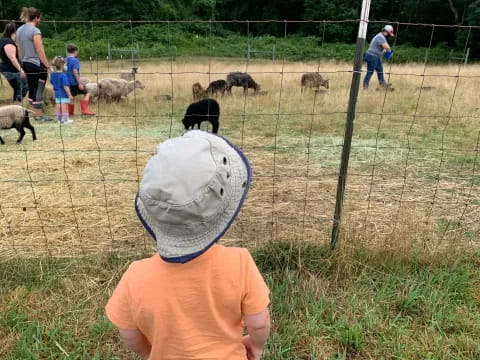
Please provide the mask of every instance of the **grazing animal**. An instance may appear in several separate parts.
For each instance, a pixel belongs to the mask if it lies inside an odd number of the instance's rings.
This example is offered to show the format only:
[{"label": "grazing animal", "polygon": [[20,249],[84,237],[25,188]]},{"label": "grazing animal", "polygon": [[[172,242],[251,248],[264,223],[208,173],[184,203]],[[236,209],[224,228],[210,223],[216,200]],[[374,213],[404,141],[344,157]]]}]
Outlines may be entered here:
[{"label": "grazing animal", "polygon": [[[28,110],[19,105],[8,105],[0,108],[0,129],[10,129],[14,128],[18,131],[20,135],[16,143],[21,143],[25,135],[24,127],[31,131],[33,140],[36,140],[36,135],[34,127],[30,124],[29,113],[34,113],[30,110]],[[0,144],[5,144],[3,139],[0,135]]]},{"label": "grazing animal", "polygon": [[219,128],[219,122],[220,108],[218,103],[215,99],[207,98],[191,104],[187,107],[186,113],[182,122],[186,130],[194,128],[195,124],[196,124],[200,130],[200,126],[201,122],[205,121],[209,121],[212,126],[212,132],[216,134]]},{"label": "grazing animal", "polygon": [[107,103],[115,102],[119,102],[122,97],[126,97],[136,88],[144,89],[146,87],[138,80],[132,81],[128,81],[121,79],[115,79],[107,78],[99,81],[98,85],[99,93],[100,97],[105,99]]},{"label": "grazing animal", "polygon": [[137,67],[132,67],[131,70],[121,70],[120,73],[120,79],[121,79],[129,81],[135,80],[134,79],[138,69]]},{"label": "grazing animal", "polygon": [[244,94],[247,93],[249,88],[253,88],[255,92],[260,90],[260,85],[254,81],[252,77],[248,73],[236,72],[232,72],[227,75],[226,83],[227,81],[227,90],[229,94],[231,94],[231,90],[233,86],[239,87],[243,87],[244,91]]},{"label": "grazing animal", "polygon": [[53,89],[49,87],[46,87],[44,88],[43,101],[46,106],[54,105],[55,103],[55,98]]},{"label": "grazing animal", "polygon": [[163,95],[160,95],[154,96],[154,100],[157,101],[170,101],[172,100],[172,96],[167,94]]},{"label": "grazing animal", "polygon": [[87,84],[93,82],[89,79],[91,78],[82,77],[81,79],[80,77],[80,81],[85,87],[86,85]]},{"label": "grazing animal", "polygon": [[329,80],[325,80],[320,74],[321,73],[315,72],[317,73],[306,73],[302,75],[301,82],[301,92],[303,93],[304,89],[307,88],[314,88],[319,89],[321,85],[322,86],[329,90]]},{"label": "grazing animal", "polygon": [[222,97],[223,97],[225,93],[228,89],[228,85],[226,81],[224,80],[215,80],[210,83],[206,90],[207,94],[210,96],[216,96],[218,92],[219,93],[220,93]]},{"label": "grazing animal", "polygon": [[87,91],[90,95],[90,101],[91,103],[95,103],[98,101],[99,97],[99,91],[98,84],[96,83],[89,82],[84,85]]},{"label": "grazing animal", "polygon": [[255,92],[254,93],[253,95],[256,96],[265,96],[269,93],[267,91],[263,90]]},{"label": "grazing animal", "polygon": [[197,82],[192,85],[192,96],[194,101],[197,100],[199,100],[207,98],[207,91],[202,87],[200,83]]}]

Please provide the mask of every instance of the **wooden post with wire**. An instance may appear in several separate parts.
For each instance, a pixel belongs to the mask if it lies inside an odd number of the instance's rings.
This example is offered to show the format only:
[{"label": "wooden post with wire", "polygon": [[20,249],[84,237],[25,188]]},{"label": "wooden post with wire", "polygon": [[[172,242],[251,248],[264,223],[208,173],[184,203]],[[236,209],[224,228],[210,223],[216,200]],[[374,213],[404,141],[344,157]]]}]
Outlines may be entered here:
[{"label": "wooden post with wire", "polygon": [[346,183],[353,130],[360,84],[363,55],[365,46],[371,0],[362,0],[362,7],[355,53],[354,64],[349,99],[344,137],[340,167],[337,187],[335,208],[331,239],[331,248],[334,249],[338,242],[342,218],[342,213]]}]

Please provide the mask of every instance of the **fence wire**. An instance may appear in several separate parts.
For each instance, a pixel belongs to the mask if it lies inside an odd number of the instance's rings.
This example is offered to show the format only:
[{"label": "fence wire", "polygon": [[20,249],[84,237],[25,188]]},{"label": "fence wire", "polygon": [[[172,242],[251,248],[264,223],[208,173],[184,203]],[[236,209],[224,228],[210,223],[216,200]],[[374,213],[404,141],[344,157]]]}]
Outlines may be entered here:
[{"label": "fence wire", "polygon": [[[254,183],[237,222],[225,236],[224,242],[253,246],[266,241],[293,240],[328,242],[332,228],[335,194],[352,69],[351,64],[320,57],[314,61],[292,61],[279,42],[288,40],[290,24],[312,24],[318,28],[318,47],[329,43],[329,27],[344,24],[356,26],[358,20],[330,21],[119,21],[97,21],[77,22],[52,20],[56,40],[63,37],[58,31],[61,24],[88,24],[94,54],[82,61],[82,75],[97,83],[104,78],[118,78],[120,71],[139,66],[132,79],[142,82],[146,89],[134,88],[126,100],[110,104],[101,100],[92,105],[96,115],[92,117],[76,116],[72,125],[37,123],[38,142],[27,135],[21,145],[15,145],[14,130],[1,132],[6,144],[0,147],[0,256],[41,254],[72,255],[115,250],[142,251],[154,245],[136,218],[133,201],[142,177],[142,169],[160,141],[183,134],[182,118],[186,108],[192,101],[191,85],[199,81],[205,89],[210,82],[235,71],[248,72],[261,86],[259,93],[234,88],[232,96],[218,96],[221,108],[220,133],[239,145],[251,160],[254,171]],[[353,234],[367,243],[391,245],[400,241],[424,243],[428,246],[441,246],[454,240],[455,244],[471,246],[478,238],[480,230],[480,177],[479,173],[480,109],[475,98],[475,84],[480,76],[480,66],[459,64],[432,65],[429,61],[435,33],[439,28],[466,32],[464,51],[470,46],[473,33],[480,28],[396,22],[393,49],[410,28],[431,31],[424,62],[412,64],[384,63],[386,78],[394,84],[391,89],[378,89],[373,77],[370,89],[360,92],[347,181],[342,229],[346,235]],[[105,26],[115,23],[126,24],[124,36],[133,50],[142,37],[137,25],[166,26],[167,36],[166,52],[158,59],[107,59],[98,36],[105,36]],[[277,59],[241,58],[261,34],[260,27],[266,24],[276,27],[283,37],[274,39]],[[238,31],[245,34],[245,43],[237,44],[238,53],[226,58],[216,53],[215,25],[238,25]],[[207,58],[180,54],[185,50],[175,36],[181,28],[192,24],[206,24],[205,32],[197,38],[207,48]],[[316,71],[329,81],[329,86],[301,91],[301,75]],[[0,99],[8,100],[11,89],[5,83],[0,90]],[[380,22],[370,21],[370,33],[381,29]]]}]

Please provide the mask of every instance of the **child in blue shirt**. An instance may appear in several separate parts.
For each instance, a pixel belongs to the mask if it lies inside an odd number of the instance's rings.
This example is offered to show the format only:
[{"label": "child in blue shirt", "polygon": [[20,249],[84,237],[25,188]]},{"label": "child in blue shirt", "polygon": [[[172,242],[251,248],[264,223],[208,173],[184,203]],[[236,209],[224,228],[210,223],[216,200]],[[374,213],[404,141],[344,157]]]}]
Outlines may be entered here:
[{"label": "child in blue shirt", "polygon": [[[84,84],[80,80],[80,63],[77,57],[78,56],[79,48],[74,44],[67,44],[67,56],[66,60],[67,70],[68,79],[70,84],[71,92],[74,97],[78,95],[82,95],[85,97],[80,102],[82,115],[96,115],[90,111],[88,106],[89,104],[90,95],[87,90]],[[74,100],[68,106],[69,111],[69,115],[74,116]]]},{"label": "child in blue shirt", "polygon": [[69,83],[67,75],[63,72],[65,63],[65,60],[61,57],[57,55],[52,62],[55,71],[51,74],[50,81],[53,85],[56,105],[56,113],[57,123],[62,124],[68,124],[74,121],[69,119],[68,106],[73,99],[72,95],[70,91]]}]

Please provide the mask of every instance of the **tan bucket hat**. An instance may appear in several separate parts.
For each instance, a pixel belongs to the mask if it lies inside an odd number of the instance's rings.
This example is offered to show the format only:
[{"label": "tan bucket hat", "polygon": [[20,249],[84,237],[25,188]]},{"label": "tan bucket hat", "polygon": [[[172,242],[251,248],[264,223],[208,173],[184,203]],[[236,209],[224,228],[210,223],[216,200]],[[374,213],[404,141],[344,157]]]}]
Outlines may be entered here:
[{"label": "tan bucket hat", "polygon": [[145,166],[143,178],[135,202],[136,212],[143,225],[155,240],[160,255],[166,262],[185,263],[201,255],[222,237],[237,216],[245,200],[251,181],[251,167],[245,155],[225,138],[200,130],[192,130],[179,137],[168,140],[158,145],[155,154]]}]

